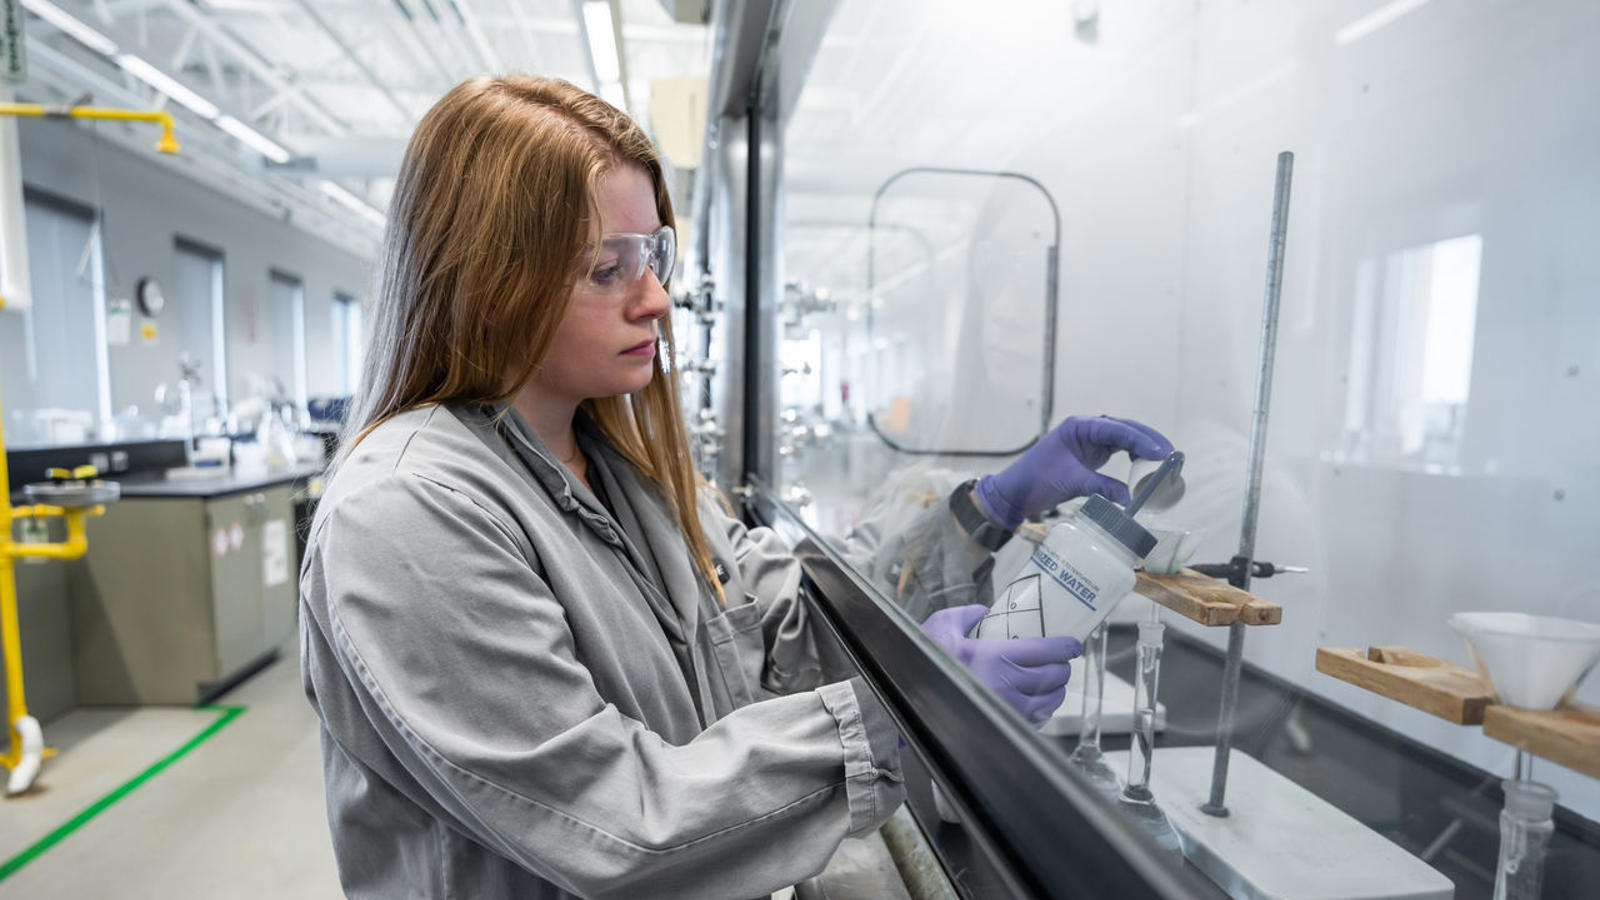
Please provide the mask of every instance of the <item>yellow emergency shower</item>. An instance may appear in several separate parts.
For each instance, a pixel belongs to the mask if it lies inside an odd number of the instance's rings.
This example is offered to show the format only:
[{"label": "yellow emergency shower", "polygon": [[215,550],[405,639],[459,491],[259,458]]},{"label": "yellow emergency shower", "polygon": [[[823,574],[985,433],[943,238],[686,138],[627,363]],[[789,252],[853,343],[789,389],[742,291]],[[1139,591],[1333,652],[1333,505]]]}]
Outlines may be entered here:
[{"label": "yellow emergency shower", "polygon": [[[55,753],[44,745],[40,724],[27,711],[24,687],[14,566],[17,559],[71,560],[87,552],[86,519],[104,513],[104,503],[115,501],[120,493],[116,484],[98,481],[98,472],[90,465],[71,470],[53,469],[46,473],[51,482],[30,487],[30,505],[15,507],[11,506],[3,427],[4,415],[0,408],[0,524],[5,530],[0,535],[0,649],[4,656],[9,748],[0,761],[10,772],[6,787],[8,795],[23,792],[31,786],[43,760]],[[176,154],[179,148],[173,133],[173,117],[166,111],[140,111],[85,107],[49,107],[37,104],[0,103],[0,115],[156,122],[163,128],[156,150]],[[65,520],[67,538],[61,542],[15,540],[16,523],[27,522],[39,526],[52,517]],[[8,298],[0,295],[0,311]]]}]

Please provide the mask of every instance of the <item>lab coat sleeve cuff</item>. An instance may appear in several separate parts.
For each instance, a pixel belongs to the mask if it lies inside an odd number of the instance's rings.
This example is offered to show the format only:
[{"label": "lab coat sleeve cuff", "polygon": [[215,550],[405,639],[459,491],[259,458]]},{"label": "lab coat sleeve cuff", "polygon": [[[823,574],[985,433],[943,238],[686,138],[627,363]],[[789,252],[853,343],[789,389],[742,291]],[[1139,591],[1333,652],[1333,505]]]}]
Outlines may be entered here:
[{"label": "lab coat sleeve cuff", "polygon": [[860,678],[822,686],[817,692],[837,723],[842,747],[850,837],[865,834],[885,822],[903,800],[903,783],[896,731],[886,709]]}]

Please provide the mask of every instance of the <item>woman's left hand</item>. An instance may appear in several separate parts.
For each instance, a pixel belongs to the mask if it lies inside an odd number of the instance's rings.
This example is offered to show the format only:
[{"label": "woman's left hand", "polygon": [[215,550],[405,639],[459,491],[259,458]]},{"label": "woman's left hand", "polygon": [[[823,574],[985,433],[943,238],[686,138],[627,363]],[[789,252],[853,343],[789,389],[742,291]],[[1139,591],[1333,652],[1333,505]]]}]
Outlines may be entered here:
[{"label": "woman's left hand", "polygon": [[1130,500],[1127,484],[1096,472],[1116,452],[1125,451],[1134,457],[1153,460],[1163,459],[1174,450],[1170,441],[1155,429],[1133,420],[1105,416],[1091,417],[1070,416],[1001,472],[979,478],[975,490],[981,507],[992,520],[1008,530],[1013,530],[1026,518],[1052,508],[1070,499],[1097,493],[1116,503],[1125,504]]}]

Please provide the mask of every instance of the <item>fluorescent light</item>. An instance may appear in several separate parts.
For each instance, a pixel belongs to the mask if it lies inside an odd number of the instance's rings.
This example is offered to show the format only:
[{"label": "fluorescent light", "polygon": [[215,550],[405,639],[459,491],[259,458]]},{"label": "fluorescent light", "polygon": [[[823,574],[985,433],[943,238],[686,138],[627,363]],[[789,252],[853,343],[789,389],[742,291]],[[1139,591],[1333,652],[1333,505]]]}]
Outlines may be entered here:
[{"label": "fluorescent light", "polygon": [[23,0],[23,6],[89,48],[110,58],[125,71],[218,127],[268,158],[280,164],[288,162],[294,156],[289,150],[231,116],[223,115],[219,107],[137,55],[118,52],[118,47],[112,40],[46,0]]},{"label": "fluorescent light", "polygon": [[319,188],[328,196],[343,205],[360,214],[369,221],[381,227],[386,223],[386,216],[372,206],[332,180],[324,179],[318,182]]},{"label": "fluorescent light", "polygon": [[1339,29],[1334,36],[1335,43],[1341,45],[1352,43],[1365,37],[1426,4],[1430,0],[1394,0],[1369,14]]},{"label": "fluorescent light", "polygon": [[141,58],[132,54],[124,53],[116,55],[115,60],[120,67],[162,93],[206,119],[215,119],[221,111],[218,107]]},{"label": "fluorescent light", "polygon": [[583,13],[591,56],[600,86],[613,82],[620,82],[620,63],[610,7],[608,0],[589,0],[583,4]]},{"label": "fluorescent light", "polygon": [[228,115],[222,115],[213,122],[221,129],[273,161],[280,164],[288,162],[293,156],[292,152],[233,117]]},{"label": "fluorescent light", "polygon": [[117,53],[118,47],[112,40],[46,0],[23,0],[24,7],[90,49],[106,56],[113,56]]}]

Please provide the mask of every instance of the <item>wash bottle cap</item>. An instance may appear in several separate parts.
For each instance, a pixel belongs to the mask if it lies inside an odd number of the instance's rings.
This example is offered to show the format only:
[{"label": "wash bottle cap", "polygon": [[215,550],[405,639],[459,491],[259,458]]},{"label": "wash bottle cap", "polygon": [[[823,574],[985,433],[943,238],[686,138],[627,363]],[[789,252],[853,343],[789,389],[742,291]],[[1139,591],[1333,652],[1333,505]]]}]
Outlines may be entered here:
[{"label": "wash bottle cap", "polygon": [[1137,557],[1143,557],[1153,549],[1157,542],[1156,537],[1124,512],[1121,508],[1101,495],[1093,493],[1081,508],[1080,514],[1103,529]]}]

